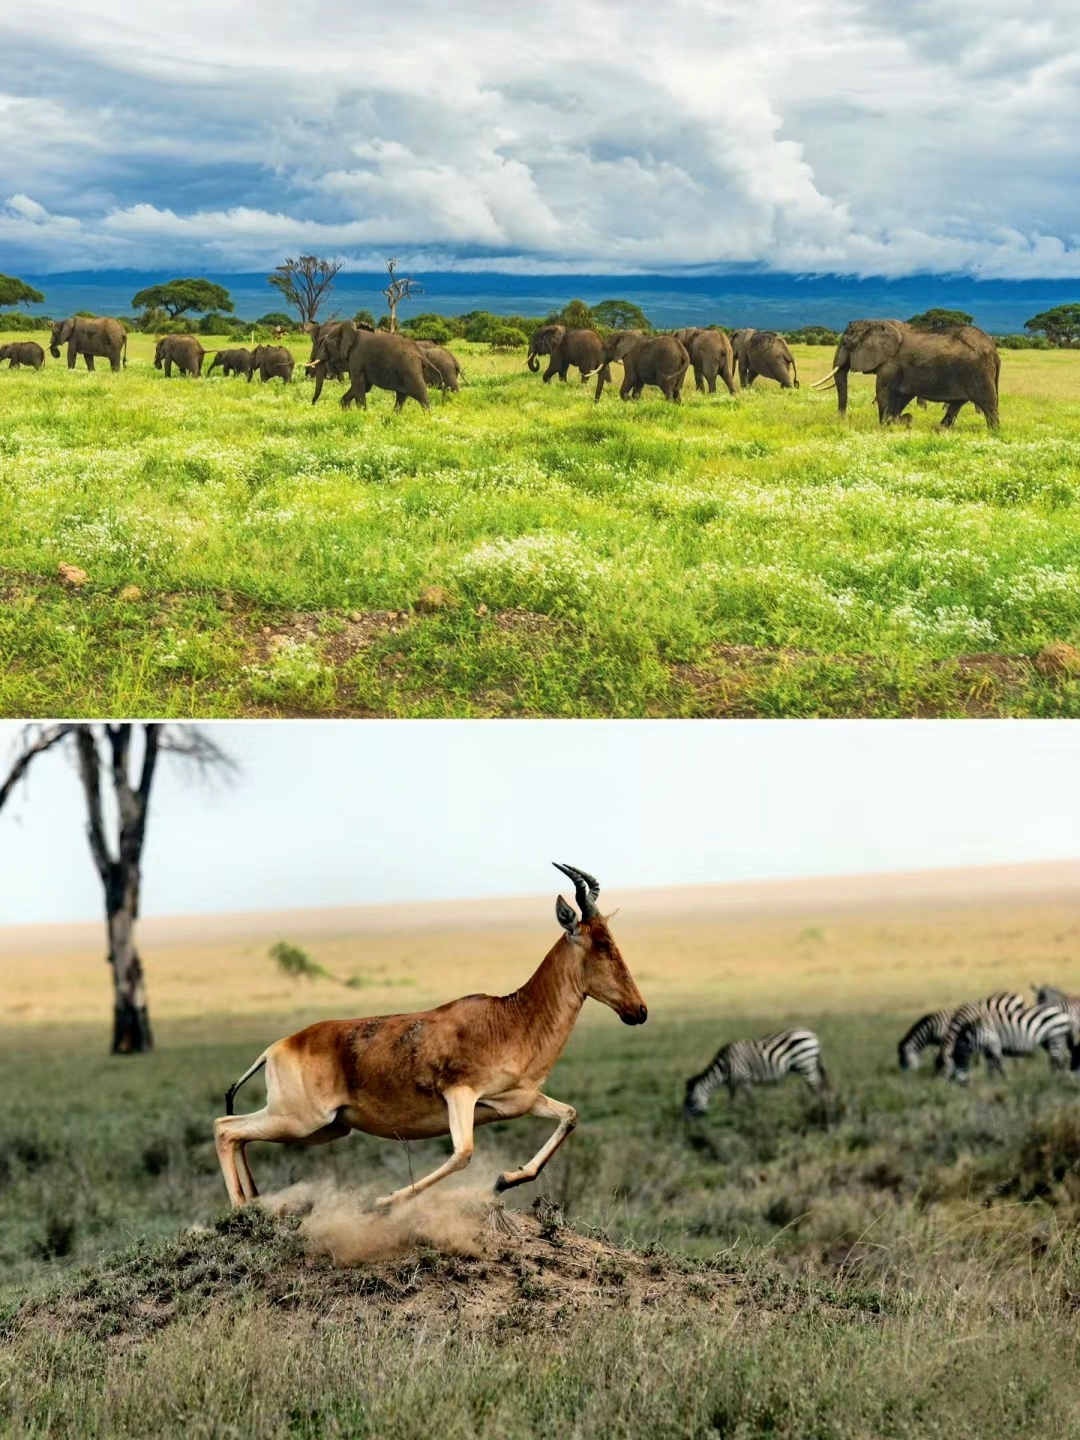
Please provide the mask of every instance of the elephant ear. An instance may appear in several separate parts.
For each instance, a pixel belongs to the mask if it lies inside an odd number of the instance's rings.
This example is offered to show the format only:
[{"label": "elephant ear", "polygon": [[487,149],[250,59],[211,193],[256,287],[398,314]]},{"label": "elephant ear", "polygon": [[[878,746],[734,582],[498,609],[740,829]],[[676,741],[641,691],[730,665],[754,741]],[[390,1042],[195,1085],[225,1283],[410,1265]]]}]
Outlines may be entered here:
[{"label": "elephant ear", "polygon": [[893,321],[884,321],[868,327],[851,353],[850,368],[863,373],[872,373],[897,353],[903,341],[903,336],[899,326]]},{"label": "elephant ear", "polygon": [[57,343],[61,344],[65,343],[69,340],[74,329],[75,322],[73,317],[69,317],[64,321],[57,339]]}]

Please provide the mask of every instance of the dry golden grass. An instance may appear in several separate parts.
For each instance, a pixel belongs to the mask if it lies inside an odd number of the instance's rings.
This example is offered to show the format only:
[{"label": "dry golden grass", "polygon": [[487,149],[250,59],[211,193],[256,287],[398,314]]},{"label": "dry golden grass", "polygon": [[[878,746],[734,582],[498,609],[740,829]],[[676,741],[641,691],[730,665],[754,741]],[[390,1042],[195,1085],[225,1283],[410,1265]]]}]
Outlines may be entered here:
[{"label": "dry golden grass", "polygon": [[[803,1014],[906,1013],[1004,988],[1021,989],[1046,979],[1080,990],[1080,861],[925,873],[604,893],[605,902],[621,910],[613,928],[655,1014],[659,1008],[790,1018]],[[263,1015],[282,1025],[298,1025],[328,1014],[362,1014],[422,1008],[473,991],[506,992],[521,984],[557,936],[550,896],[146,920],[140,933],[153,1015],[160,1022]],[[91,924],[0,929],[0,1025],[87,1022],[106,1028],[112,1001],[104,967],[102,926]],[[279,974],[267,951],[280,938],[299,944],[335,975],[361,977],[362,988],[350,991],[328,982],[295,981]]]}]

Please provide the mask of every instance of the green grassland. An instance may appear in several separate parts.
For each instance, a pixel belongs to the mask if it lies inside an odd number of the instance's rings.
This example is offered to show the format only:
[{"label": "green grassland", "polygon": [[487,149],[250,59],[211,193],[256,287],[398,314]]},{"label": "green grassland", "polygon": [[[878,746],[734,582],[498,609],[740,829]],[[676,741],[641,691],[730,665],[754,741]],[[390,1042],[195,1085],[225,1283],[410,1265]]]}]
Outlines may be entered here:
[{"label": "green grassland", "polygon": [[[304,1255],[293,1227],[251,1214],[229,1221],[209,1131],[224,1088],[275,1031],[265,1019],[163,1024],[157,1053],[137,1060],[106,1058],[101,1035],[83,1030],[10,1030],[0,1051],[0,1434],[138,1436],[708,1436],[825,1439],[1080,1436],[1077,1307],[1080,1302],[1080,1130],[1074,1082],[1050,1075],[1044,1058],[1013,1062],[1004,1082],[977,1073],[967,1091],[894,1064],[900,1020],[868,1015],[817,1019],[836,1093],[822,1105],[792,1082],[734,1106],[720,1095],[700,1122],[681,1118],[683,1081],[731,1031],[718,1016],[666,1014],[631,1032],[603,1013],[583,1019],[548,1088],[579,1106],[580,1126],[538,1184],[511,1197],[524,1215],[537,1191],[562,1208],[546,1225],[547,1259],[505,1253],[483,1262],[420,1249],[396,1262],[342,1271]],[[436,1163],[445,1142],[403,1146],[356,1135],[320,1151],[255,1146],[252,1165],[264,1190],[316,1177],[371,1193]],[[484,1128],[469,1180],[522,1160],[547,1132],[539,1121]],[[573,1236],[600,1233],[615,1246],[575,1281]],[[475,1308],[497,1283],[503,1298],[485,1311]],[[775,1015],[738,1030],[773,1027]]]},{"label": "green grassland", "polygon": [[[1012,351],[1003,356],[1001,433],[992,436],[969,408],[950,435],[936,431],[937,409],[916,412],[910,430],[878,428],[869,378],[858,377],[847,424],[837,421],[834,397],[806,387],[829,368],[826,350],[797,350],[803,389],[785,394],[769,381],[734,399],[685,393],[681,408],[653,399],[622,405],[614,388],[595,406],[591,386],[542,384],[522,362],[459,342],[468,383],[459,395],[393,415],[391,396],[376,391],[366,412],[340,413],[335,385],[313,409],[309,383],[167,380],[151,366],[152,337],[131,336],[125,374],[69,372],[63,362],[0,377],[0,714],[707,715],[1078,714],[1080,685],[1072,661],[1038,661],[1048,643],[1080,641],[1080,354]],[[59,565],[75,565],[90,577],[77,591],[60,582]]]}]

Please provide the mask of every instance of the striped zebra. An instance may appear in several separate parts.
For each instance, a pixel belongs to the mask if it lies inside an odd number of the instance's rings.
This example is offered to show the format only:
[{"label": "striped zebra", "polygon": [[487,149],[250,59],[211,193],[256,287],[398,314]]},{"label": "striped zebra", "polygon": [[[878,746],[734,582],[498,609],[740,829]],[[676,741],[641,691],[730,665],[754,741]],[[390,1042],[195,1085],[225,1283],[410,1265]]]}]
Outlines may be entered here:
[{"label": "striped zebra", "polygon": [[706,1069],[687,1081],[684,1112],[687,1117],[696,1117],[705,1113],[712,1091],[722,1084],[726,1085],[732,1100],[738,1090],[757,1084],[777,1082],[789,1073],[798,1074],[815,1094],[828,1085],[827,1075],[821,1061],[821,1047],[817,1036],[807,1029],[789,1029],[758,1039],[737,1039],[723,1046]]},{"label": "striped zebra", "polygon": [[1036,986],[1032,985],[1035,996],[1035,1004],[1040,1005],[1055,1005],[1070,1014],[1074,1022],[1073,1045],[1080,1044],[1080,996],[1068,995],[1056,987],[1048,985]]},{"label": "striped zebra", "polygon": [[931,1046],[942,1047],[955,1011],[950,1007],[925,1014],[913,1024],[898,1043],[899,1066],[903,1070],[913,1070],[919,1067],[921,1051]]},{"label": "striped zebra", "polygon": [[1066,1069],[1072,1051],[1075,1022],[1069,1012],[1055,1005],[1033,1005],[1005,1016],[994,1017],[987,1010],[962,1022],[958,1029],[952,1054],[951,1078],[961,1083],[968,1081],[970,1061],[980,1054],[985,1056],[989,1070],[996,1075],[1004,1075],[1002,1056],[1029,1056],[1040,1046],[1047,1051],[1052,1070]]},{"label": "striped zebra", "polygon": [[964,1002],[953,1011],[937,1060],[937,1071],[952,1079],[956,1067],[954,1057],[959,1037],[965,1026],[977,1023],[993,1026],[1006,1024],[1015,1016],[1029,1008],[1029,1004],[1025,997],[1015,992],[997,992],[982,1000]]}]

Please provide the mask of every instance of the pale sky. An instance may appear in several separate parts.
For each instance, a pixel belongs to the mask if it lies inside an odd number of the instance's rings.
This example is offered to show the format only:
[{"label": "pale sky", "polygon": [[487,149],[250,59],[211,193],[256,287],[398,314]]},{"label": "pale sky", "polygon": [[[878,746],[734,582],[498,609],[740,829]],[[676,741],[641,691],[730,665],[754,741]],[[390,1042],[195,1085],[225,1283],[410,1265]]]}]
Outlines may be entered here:
[{"label": "pale sky", "polygon": [[[144,914],[153,915],[554,892],[560,881],[549,862],[565,860],[597,874],[606,888],[932,868],[1080,857],[1080,727],[1073,722],[737,721],[273,722],[205,726],[243,767],[233,784],[201,786],[169,756],[163,762],[153,802],[145,861]],[[82,793],[69,755],[46,753],[0,815],[0,924],[92,919],[101,912],[100,888],[85,841]],[[0,721],[0,760],[6,771],[23,726]]]},{"label": "pale sky", "polygon": [[0,0],[0,269],[36,274],[85,268],[238,271],[268,267],[300,249],[340,255],[360,269],[379,269],[390,252],[412,267],[616,272],[751,264],[782,271],[896,275],[923,271],[1017,278],[1080,275],[1076,137],[1080,127],[1080,9],[1073,0],[903,0],[620,0],[545,0],[513,5],[488,0],[163,0]]}]

